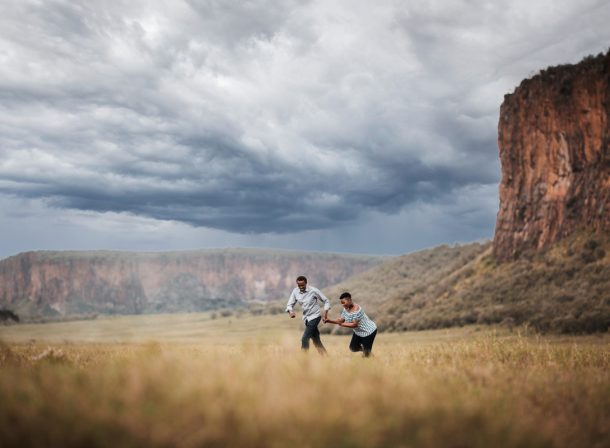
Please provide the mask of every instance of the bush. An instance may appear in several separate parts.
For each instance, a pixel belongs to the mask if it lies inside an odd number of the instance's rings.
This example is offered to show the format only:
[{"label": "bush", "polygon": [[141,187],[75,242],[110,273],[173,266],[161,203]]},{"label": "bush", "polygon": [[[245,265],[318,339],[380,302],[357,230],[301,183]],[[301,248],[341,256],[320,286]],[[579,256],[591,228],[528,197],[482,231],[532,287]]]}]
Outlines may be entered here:
[{"label": "bush", "polygon": [[600,260],[604,258],[606,254],[606,252],[603,248],[599,247],[600,248],[596,248],[594,252],[594,255],[597,260]]},{"label": "bush", "polygon": [[585,243],[584,248],[585,250],[590,251],[594,251],[598,246],[599,248],[599,243],[595,240],[594,239],[590,239]]},{"label": "bush", "polygon": [[18,315],[12,311],[7,309],[1,309],[0,312],[0,322],[6,322],[10,320],[14,321],[15,322],[19,322],[20,320]]},{"label": "bush", "polygon": [[585,263],[591,263],[596,261],[596,258],[593,252],[589,251],[585,251],[581,253],[581,260]]}]

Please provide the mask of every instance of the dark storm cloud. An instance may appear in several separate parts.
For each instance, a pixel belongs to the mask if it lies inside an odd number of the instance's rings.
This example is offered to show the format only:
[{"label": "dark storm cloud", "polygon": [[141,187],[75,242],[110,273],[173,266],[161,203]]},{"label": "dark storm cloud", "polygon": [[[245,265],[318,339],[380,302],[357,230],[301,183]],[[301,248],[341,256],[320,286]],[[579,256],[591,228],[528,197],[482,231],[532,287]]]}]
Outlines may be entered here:
[{"label": "dark storm cloud", "polygon": [[[290,2],[280,1],[224,2],[191,0],[183,2],[48,2],[6,1],[0,26],[0,192],[16,197],[41,199],[54,208],[100,212],[121,212],[241,233],[284,233],[327,228],[358,220],[365,213],[398,213],[421,202],[442,208],[475,187],[491,195],[499,178],[496,142],[497,113],[502,97],[530,71],[551,63],[567,62],[564,54],[579,56],[606,48],[610,34],[600,17],[608,17],[610,9],[601,2],[537,5],[517,1],[507,5],[482,1],[456,2],[452,4],[385,2]],[[571,32],[569,47],[552,47],[552,42],[565,36],[568,17],[582,24],[591,19],[599,41],[591,42],[590,27]],[[488,210],[488,201],[480,194],[472,205],[460,198],[463,209],[452,210],[454,216],[478,216],[476,208]]]}]

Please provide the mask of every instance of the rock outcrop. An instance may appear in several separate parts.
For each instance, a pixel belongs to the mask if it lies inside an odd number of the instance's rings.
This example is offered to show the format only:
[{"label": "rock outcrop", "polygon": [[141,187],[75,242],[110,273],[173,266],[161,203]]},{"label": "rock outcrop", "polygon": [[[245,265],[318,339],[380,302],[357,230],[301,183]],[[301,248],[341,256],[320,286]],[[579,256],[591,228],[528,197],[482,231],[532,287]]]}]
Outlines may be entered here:
[{"label": "rock outcrop", "polygon": [[500,261],[513,259],[525,251],[541,249],[581,228],[591,228],[604,232],[610,228],[610,52],[587,58],[578,64],[552,67],[529,79],[523,81],[513,93],[505,96],[500,112],[498,143],[502,168],[502,180],[500,186],[500,208],[498,213],[493,248],[494,257]]},{"label": "rock outcrop", "polygon": [[204,251],[157,253],[97,252],[32,252],[20,254],[0,261],[0,308],[5,307],[25,316],[48,315],[68,315],[92,313],[113,313],[128,314],[153,312],[198,311],[234,306],[243,302],[286,298],[294,286],[296,276],[306,274],[313,285],[323,288],[366,270],[382,262],[382,257],[262,250],[229,249]]}]

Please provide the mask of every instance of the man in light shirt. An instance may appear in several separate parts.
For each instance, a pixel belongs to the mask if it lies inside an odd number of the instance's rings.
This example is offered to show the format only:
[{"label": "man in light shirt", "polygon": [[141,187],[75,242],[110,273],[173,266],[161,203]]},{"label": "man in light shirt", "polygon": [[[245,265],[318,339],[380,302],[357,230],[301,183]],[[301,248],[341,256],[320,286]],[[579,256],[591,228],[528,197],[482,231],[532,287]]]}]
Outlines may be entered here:
[{"label": "man in light shirt", "polygon": [[321,341],[318,325],[322,319],[321,311],[318,300],[324,303],[324,319],[326,320],[328,316],[328,310],[331,308],[329,299],[318,289],[312,286],[307,286],[307,279],[303,276],[299,276],[296,281],[297,287],[292,292],[289,299],[286,310],[291,318],[295,318],[294,306],[297,302],[301,305],[303,313],[303,318],[305,325],[305,329],[302,338],[302,350],[306,352],[309,348],[309,340],[311,339],[318,352],[324,355],[327,353]]}]

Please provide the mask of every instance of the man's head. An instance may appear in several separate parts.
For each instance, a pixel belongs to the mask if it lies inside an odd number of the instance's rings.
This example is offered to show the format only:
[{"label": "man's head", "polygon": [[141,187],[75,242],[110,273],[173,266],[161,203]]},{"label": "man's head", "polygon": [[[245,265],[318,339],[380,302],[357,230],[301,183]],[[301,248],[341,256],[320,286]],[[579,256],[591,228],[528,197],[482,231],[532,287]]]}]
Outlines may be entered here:
[{"label": "man's head", "polygon": [[340,297],[340,301],[343,307],[347,310],[351,309],[353,305],[351,294],[348,292],[343,292]]},{"label": "man's head", "polygon": [[297,285],[300,291],[303,292],[306,290],[307,282],[307,278],[304,276],[298,276],[296,280]]}]

